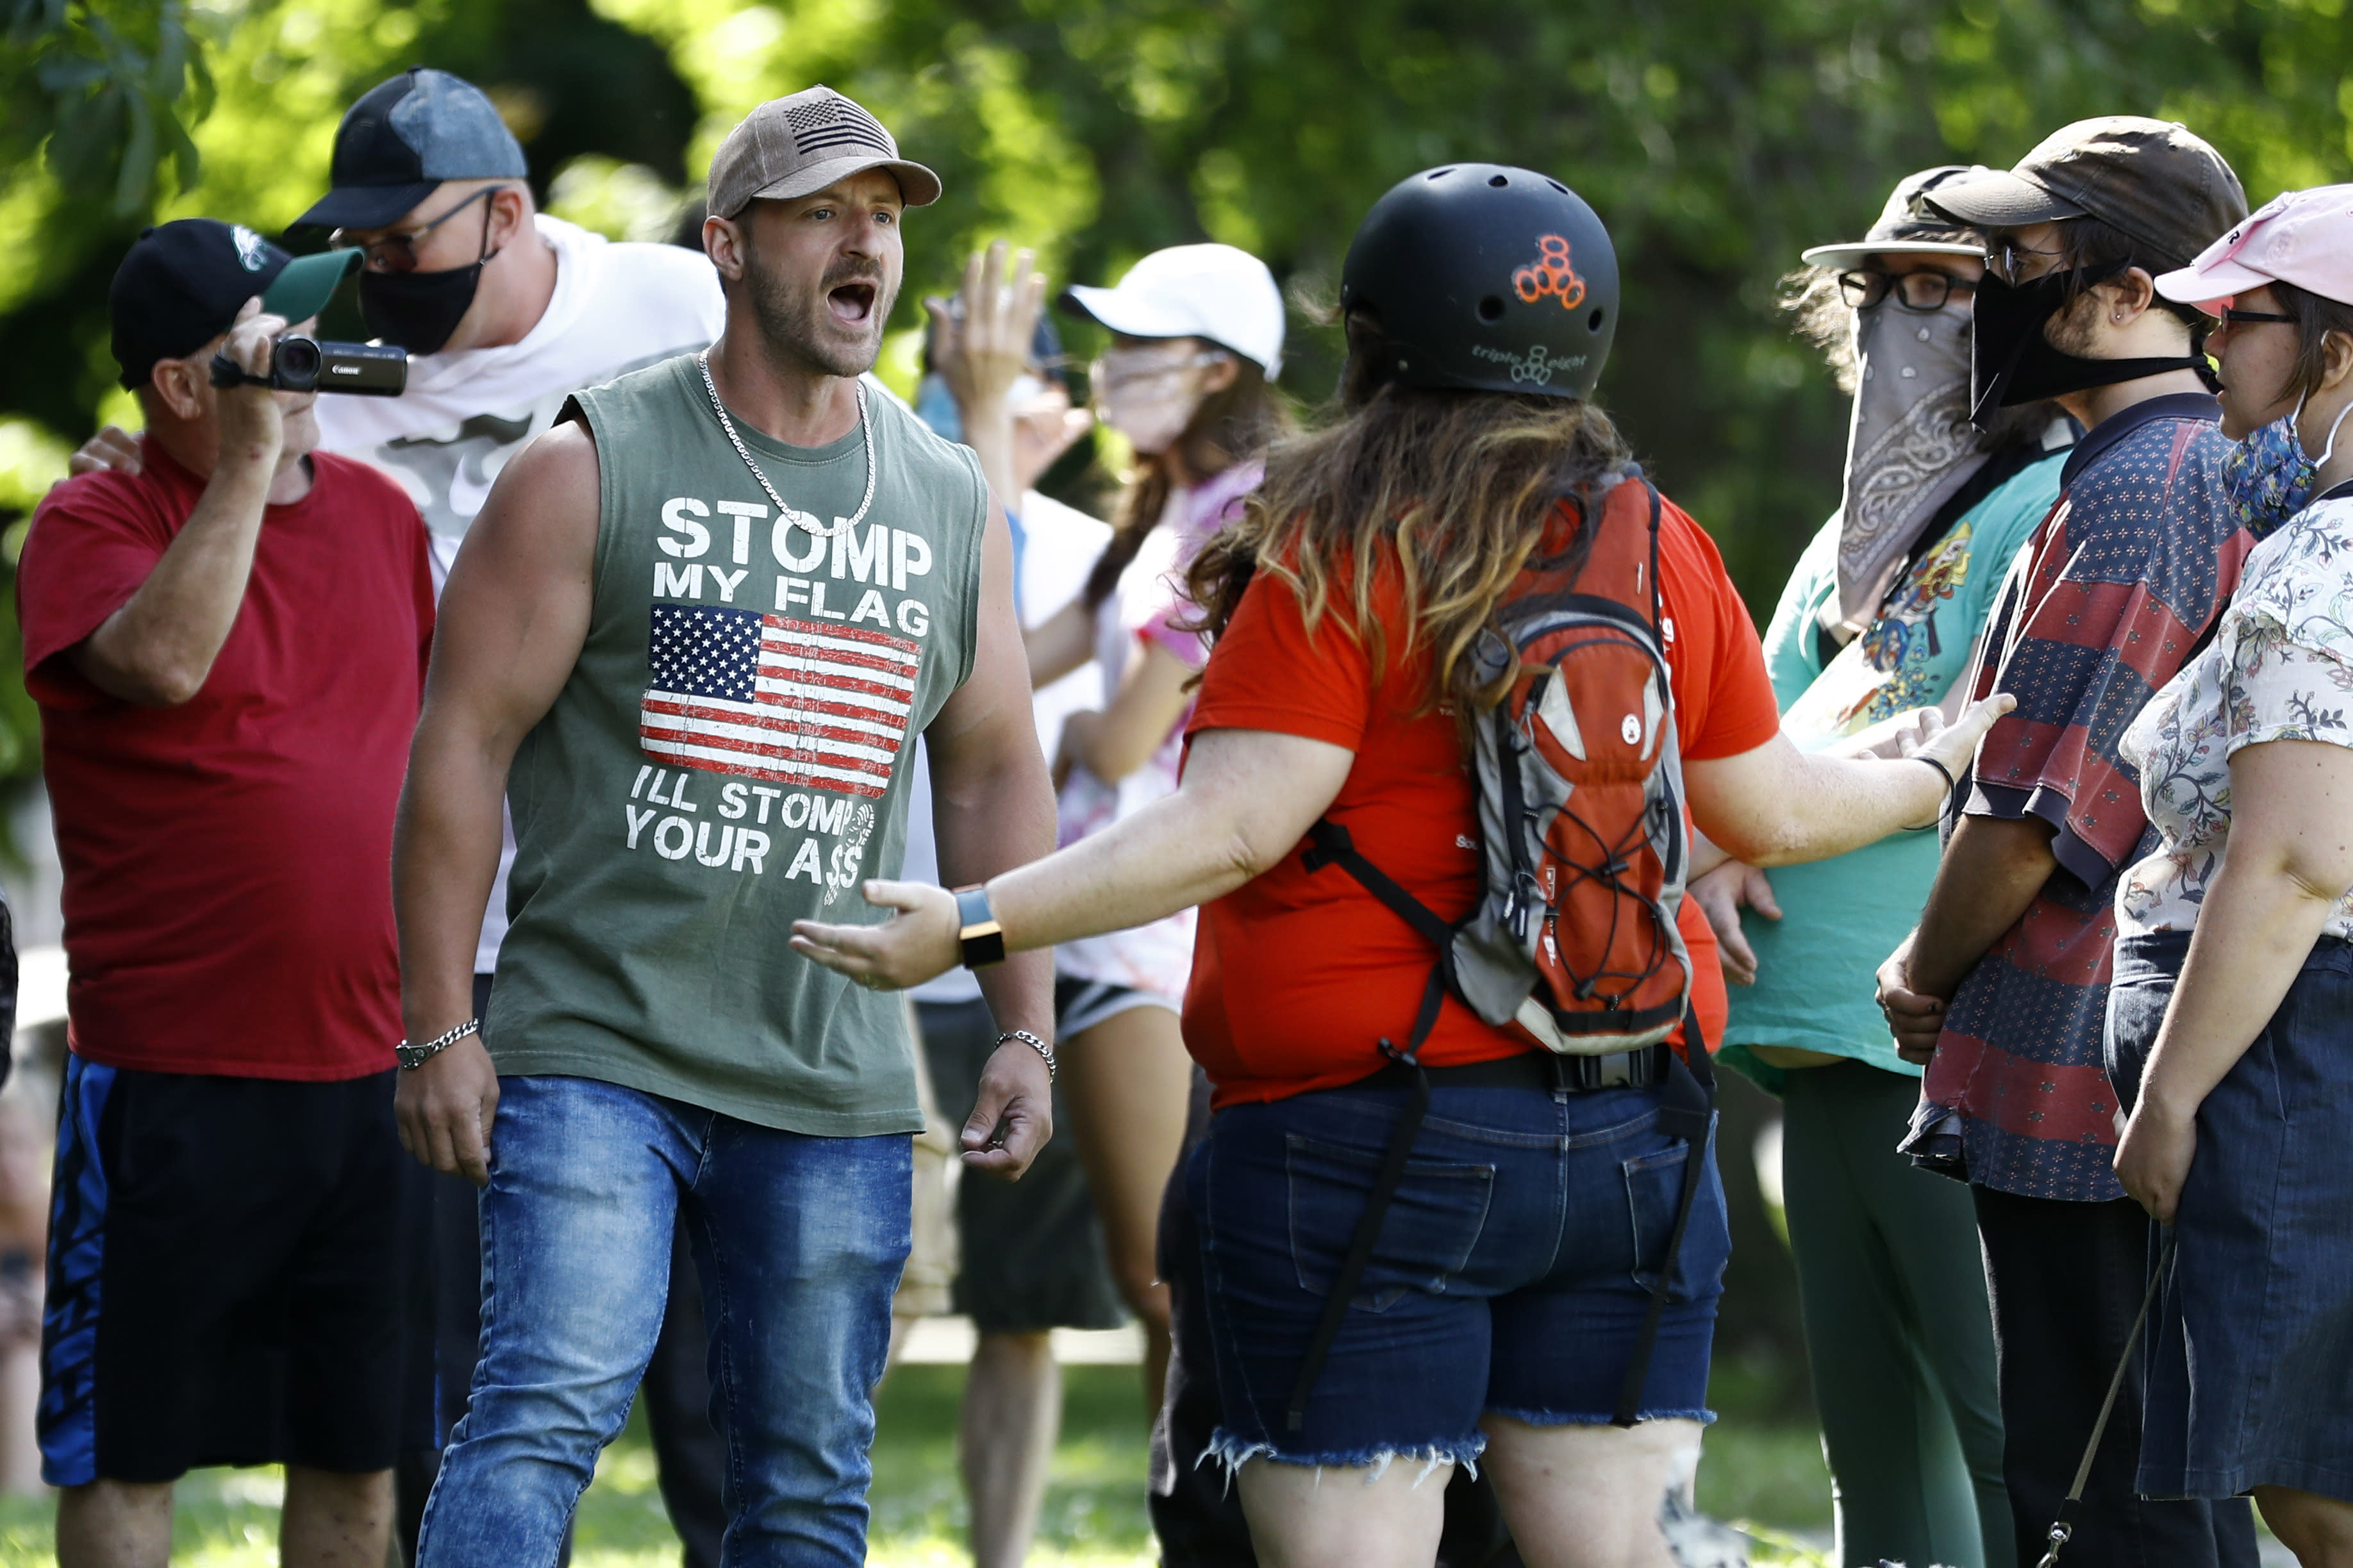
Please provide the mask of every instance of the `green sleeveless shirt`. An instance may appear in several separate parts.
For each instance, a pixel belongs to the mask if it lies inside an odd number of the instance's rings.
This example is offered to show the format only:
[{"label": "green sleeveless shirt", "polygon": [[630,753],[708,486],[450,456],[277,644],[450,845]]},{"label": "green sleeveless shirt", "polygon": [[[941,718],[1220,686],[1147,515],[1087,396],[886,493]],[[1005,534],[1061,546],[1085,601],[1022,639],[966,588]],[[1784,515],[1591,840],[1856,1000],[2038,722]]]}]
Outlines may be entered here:
[{"label": "green sleeveless shirt", "polygon": [[[935,437],[890,396],[866,390],[876,475],[872,505],[857,526],[828,538],[782,520],[717,423],[693,356],[682,356],[578,395],[573,402],[595,439],[601,481],[592,618],[578,661],[553,706],[519,746],[508,785],[518,849],[510,883],[511,919],[484,1034],[500,1072],[596,1078],[789,1131],[839,1137],[921,1130],[902,997],[867,991],[790,951],[793,920],[873,921],[857,885],[900,866],[913,742],[972,670],[987,491],[971,452]],[[739,417],[736,429],[786,505],[830,525],[855,513],[867,481],[866,437],[857,431],[820,449],[769,441]]]}]

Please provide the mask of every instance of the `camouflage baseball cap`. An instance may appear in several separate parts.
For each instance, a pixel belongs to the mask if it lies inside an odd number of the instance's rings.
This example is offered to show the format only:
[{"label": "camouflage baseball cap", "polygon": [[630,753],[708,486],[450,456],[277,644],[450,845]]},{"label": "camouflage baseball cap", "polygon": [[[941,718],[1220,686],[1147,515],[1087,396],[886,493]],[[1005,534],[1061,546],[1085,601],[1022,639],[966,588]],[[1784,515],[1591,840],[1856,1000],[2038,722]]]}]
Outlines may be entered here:
[{"label": "camouflage baseball cap", "polygon": [[926,205],[939,199],[942,188],[938,176],[923,165],[902,159],[889,132],[860,104],[821,84],[758,106],[729,133],[711,163],[708,179],[708,212],[714,216],[733,218],[755,198],[791,200],[818,192],[844,178],[871,168],[887,168],[897,178],[904,202],[910,205]]}]

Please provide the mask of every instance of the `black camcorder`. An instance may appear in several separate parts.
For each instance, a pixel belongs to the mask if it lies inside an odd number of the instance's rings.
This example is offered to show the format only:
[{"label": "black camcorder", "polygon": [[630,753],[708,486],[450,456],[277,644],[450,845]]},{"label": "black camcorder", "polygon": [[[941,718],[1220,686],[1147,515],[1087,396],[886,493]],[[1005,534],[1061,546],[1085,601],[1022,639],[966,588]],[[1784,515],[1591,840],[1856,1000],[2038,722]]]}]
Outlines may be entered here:
[{"label": "black camcorder", "polygon": [[248,375],[222,351],[211,360],[211,383],[217,387],[259,384],[278,390],[396,396],[406,389],[406,355],[404,350],[389,344],[324,342],[290,333],[273,339],[271,363],[268,375]]}]

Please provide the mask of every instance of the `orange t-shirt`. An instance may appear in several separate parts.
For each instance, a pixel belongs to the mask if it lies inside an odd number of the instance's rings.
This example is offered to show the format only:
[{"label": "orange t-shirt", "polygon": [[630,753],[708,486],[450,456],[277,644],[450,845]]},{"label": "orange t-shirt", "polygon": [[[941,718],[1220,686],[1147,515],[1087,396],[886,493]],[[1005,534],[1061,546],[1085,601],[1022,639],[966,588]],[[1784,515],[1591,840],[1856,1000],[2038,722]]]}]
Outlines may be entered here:
[{"label": "orange t-shirt", "polygon": [[[1216,729],[1260,730],[1320,740],[1354,751],[1355,763],[1326,815],[1349,830],[1358,849],[1443,919],[1467,915],[1481,889],[1473,782],[1449,712],[1415,713],[1430,679],[1427,653],[1401,660],[1394,634],[1378,682],[1366,650],[1332,609],[1310,637],[1294,592],[1264,576],[1251,584],[1210,656],[1187,735]],[[1422,937],[1337,867],[1311,874],[1296,853],[1237,890],[1201,908],[1183,1026],[1188,1047],[1214,1081],[1216,1105],[1267,1100],[1354,1082],[1386,1066],[1376,1042],[1408,1038],[1436,954]],[[1679,742],[1686,761],[1736,756],[1767,742],[1778,729],[1778,710],[1757,633],[1711,540],[1685,512],[1662,504],[1659,574]],[[1468,1065],[1532,1047],[1482,1020],[1450,994],[1420,1055],[1430,1066]],[[1715,942],[1695,903],[1686,899],[1679,923],[1695,963],[1694,1008],[1709,1040],[1719,1038],[1727,1009]],[[1374,600],[1385,625],[1398,624],[1395,574],[1384,572]]]}]

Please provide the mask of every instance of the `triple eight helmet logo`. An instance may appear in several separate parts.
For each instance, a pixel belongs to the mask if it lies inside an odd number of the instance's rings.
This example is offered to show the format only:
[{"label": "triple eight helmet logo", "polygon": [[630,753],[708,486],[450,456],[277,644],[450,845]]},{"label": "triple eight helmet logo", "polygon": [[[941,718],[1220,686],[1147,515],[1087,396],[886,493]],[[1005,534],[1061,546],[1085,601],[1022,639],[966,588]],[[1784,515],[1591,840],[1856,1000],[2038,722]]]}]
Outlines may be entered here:
[{"label": "triple eight helmet logo", "polygon": [[1534,304],[1548,296],[1556,298],[1563,309],[1575,310],[1586,298],[1586,285],[1571,266],[1571,244],[1566,237],[1550,233],[1538,237],[1538,259],[1515,269],[1512,275],[1514,289],[1523,302]]},{"label": "triple eight helmet logo", "polygon": [[1497,164],[1451,164],[1422,172],[1398,183],[1374,205],[1356,232],[1343,268],[1342,310],[1377,320],[1392,378],[1411,386],[1582,398],[1590,396],[1615,333],[1620,285],[1614,248],[1599,216],[1565,184],[1535,171]]}]

